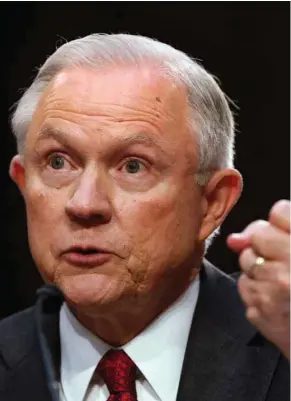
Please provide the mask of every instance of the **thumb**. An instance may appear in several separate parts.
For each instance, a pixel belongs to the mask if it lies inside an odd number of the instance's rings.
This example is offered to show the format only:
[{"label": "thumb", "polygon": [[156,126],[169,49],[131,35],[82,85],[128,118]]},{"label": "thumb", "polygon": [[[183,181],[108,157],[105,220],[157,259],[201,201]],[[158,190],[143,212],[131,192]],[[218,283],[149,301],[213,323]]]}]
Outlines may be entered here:
[{"label": "thumb", "polygon": [[257,220],[248,225],[243,232],[239,233],[234,233],[230,235],[227,239],[227,244],[230,249],[235,252],[239,253],[243,250],[248,247],[251,247],[252,237],[253,234],[258,232],[258,230],[266,229],[270,224],[267,222],[263,220]]},{"label": "thumb", "polygon": [[237,253],[239,253],[243,250],[248,247],[250,247],[251,242],[250,239],[250,234],[245,232],[241,233],[234,233],[228,236],[226,242],[228,247],[233,251]]}]

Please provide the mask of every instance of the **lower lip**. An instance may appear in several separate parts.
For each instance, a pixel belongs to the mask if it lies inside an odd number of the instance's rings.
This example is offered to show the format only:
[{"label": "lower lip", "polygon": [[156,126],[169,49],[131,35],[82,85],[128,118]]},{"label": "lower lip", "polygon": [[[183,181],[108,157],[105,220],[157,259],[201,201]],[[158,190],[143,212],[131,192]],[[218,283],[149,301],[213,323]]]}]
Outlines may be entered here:
[{"label": "lower lip", "polygon": [[68,252],[63,255],[63,259],[67,261],[68,263],[79,266],[86,266],[93,267],[102,265],[107,262],[108,262],[112,255],[108,253],[103,253],[87,254],[83,254],[76,252]]}]

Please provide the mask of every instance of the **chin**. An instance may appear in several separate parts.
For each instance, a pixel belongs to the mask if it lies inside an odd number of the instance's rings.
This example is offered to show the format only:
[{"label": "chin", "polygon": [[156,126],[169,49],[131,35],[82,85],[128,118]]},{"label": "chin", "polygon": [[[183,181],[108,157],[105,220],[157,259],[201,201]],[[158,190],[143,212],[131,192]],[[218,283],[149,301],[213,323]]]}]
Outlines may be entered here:
[{"label": "chin", "polygon": [[125,289],[117,279],[103,275],[97,274],[86,274],[82,275],[80,274],[75,276],[66,276],[60,277],[57,283],[58,288],[61,290],[67,303],[77,310],[85,310],[102,314],[109,309],[116,307],[124,296]]}]

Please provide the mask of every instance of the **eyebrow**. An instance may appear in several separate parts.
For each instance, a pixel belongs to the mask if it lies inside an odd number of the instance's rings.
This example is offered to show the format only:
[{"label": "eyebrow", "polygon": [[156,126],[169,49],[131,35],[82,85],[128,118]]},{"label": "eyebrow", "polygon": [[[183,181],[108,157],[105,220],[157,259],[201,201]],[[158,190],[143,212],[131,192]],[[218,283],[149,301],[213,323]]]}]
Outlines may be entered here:
[{"label": "eyebrow", "polygon": [[37,142],[46,140],[53,139],[67,146],[69,146],[69,142],[70,136],[64,132],[58,129],[54,128],[47,127],[43,129],[42,129],[39,134],[37,138]]},{"label": "eyebrow", "polygon": [[[160,152],[166,155],[170,155],[164,148],[161,142],[163,142],[158,138],[156,139],[151,136],[145,132],[140,132],[127,137],[122,137],[117,140],[116,146],[120,146],[125,147],[136,144],[143,144],[149,147],[154,148],[152,147],[158,148]],[[36,142],[52,139],[70,148],[72,148],[70,139],[74,139],[75,137],[59,129],[47,127],[40,131],[39,135]]]}]

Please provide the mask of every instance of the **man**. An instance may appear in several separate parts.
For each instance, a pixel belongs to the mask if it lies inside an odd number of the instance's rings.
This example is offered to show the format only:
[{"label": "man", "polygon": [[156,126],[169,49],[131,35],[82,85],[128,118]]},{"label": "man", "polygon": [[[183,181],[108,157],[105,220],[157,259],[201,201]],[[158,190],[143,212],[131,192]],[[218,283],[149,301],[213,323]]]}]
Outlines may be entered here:
[{"label": "man", "polygon": [[30,249],[45,282],[57,287],[64,298],[64,303],[50,286],[42,291],[37,306],[7,319],[0,324],[1,376],[0,399],[7,401],[48,400],[52,397],[68,401],[108,400],[112,401],[189,400],[283,401],[288,399],[288,317],[289,239],[290,221],[285,202],[276,205],[267,223],[256,223],[243,234],[229,238],[229,246],[241,254],[241,265],[245,272],[238,293],[235,281],[221,272],[204,259],[206,249],[215,233],[240,196],[243,179],[233,167],[234,123],[226,98],[210,74],[184,54],[168,46],[146,38],[128,35],[93,35],[64,44],[43,65],[34,82],[19,102],[12,121],[19,154],[11,161],[10,174],[24,196],[27,212]]}]

